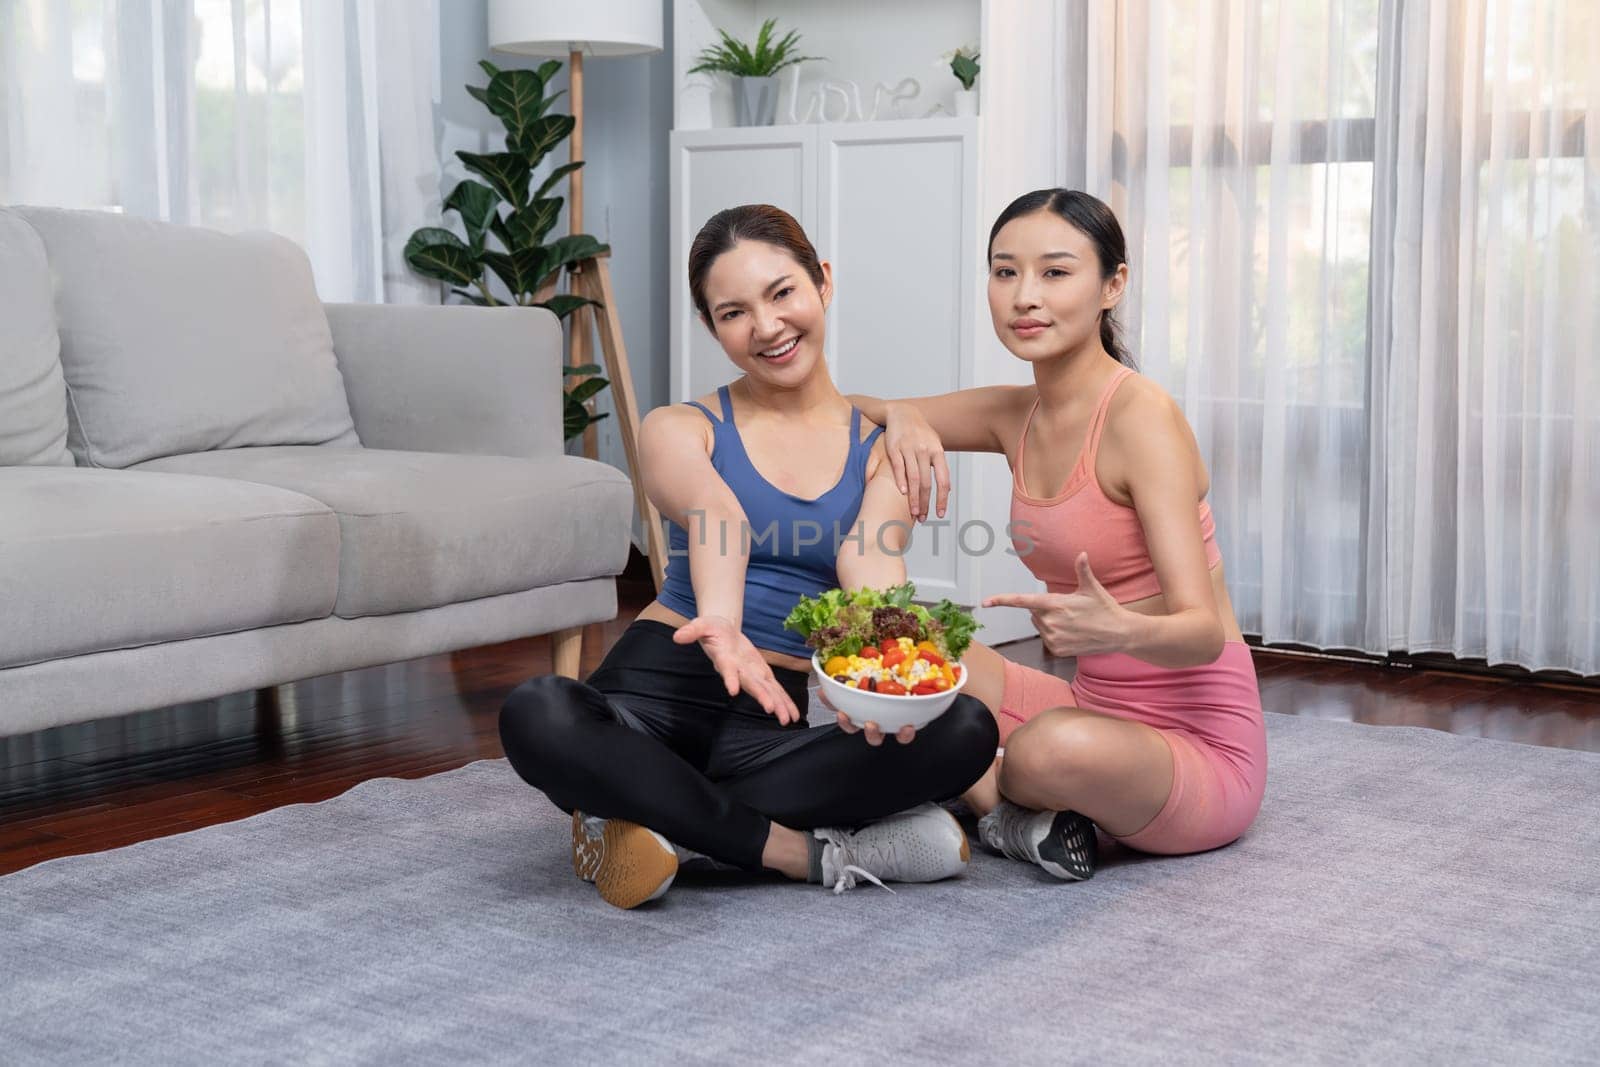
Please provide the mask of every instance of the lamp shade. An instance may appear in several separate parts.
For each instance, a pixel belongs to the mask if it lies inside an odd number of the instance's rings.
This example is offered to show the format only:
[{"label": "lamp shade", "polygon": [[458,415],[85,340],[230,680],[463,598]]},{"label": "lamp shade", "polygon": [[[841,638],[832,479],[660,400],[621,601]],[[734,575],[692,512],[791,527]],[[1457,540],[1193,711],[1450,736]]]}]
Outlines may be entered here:
[{"label": "lamp shade", "polygon": [[492,50],[529,56],[546,56],[564,58],[573,50],[597,57],[624,56],[662,51],[663,43],[663,0],[490,0],[488,11],[489,46]]}]

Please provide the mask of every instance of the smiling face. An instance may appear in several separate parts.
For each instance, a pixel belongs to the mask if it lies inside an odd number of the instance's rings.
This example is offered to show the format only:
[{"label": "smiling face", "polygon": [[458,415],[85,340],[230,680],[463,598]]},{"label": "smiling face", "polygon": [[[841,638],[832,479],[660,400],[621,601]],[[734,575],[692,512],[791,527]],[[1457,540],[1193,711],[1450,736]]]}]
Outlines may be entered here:
[{"label": "smiling face", "polygon": [[1013,219],[998,231],[992,245],[988,286],[989,303],[995,332],[1012,353],[1029,362],[1058,356],[1098,342],[1100,315],[1119,303],[1127,281],[1127,265],[1121,264],[1106,278],[1090,237],[1051,210],[1041,210]]},{"label": "smiling face", "polygon": [[831,267],[822,262],[823,281],[819,289],[802,265],[784,249],[762,241],[740,240],[713,261],[705,277],[704,293],[710,317],[708,324],[729,357],[745,374],[778,385],[793,386],[805,380],[822,359],[826,308],[831,298]]}]

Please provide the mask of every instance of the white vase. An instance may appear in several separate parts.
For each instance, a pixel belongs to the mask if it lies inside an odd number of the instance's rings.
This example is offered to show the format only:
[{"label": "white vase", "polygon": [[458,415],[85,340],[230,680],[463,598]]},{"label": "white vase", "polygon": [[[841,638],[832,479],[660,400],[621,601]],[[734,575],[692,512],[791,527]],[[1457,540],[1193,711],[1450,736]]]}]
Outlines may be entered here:
[{"label": "white vase", "polygon": [[978,91],[974,90],[956,90],[954,94],[955,113],[956,117],[975,117],[978,113]]},{"label": "white vase", "polygon": [[736,122],[740,127],[773,125],[776,113],[778,92],[778,79],[774,76],[762,77],[737,77],[733,78],[736,107]]}]

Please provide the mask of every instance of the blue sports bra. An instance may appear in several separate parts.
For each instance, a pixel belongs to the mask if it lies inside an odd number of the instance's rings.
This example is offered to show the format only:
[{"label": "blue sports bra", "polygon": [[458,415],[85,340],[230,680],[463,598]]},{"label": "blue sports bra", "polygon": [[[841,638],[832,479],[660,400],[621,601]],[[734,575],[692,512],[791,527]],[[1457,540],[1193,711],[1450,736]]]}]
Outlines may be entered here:
[{"label": "blue sports bra", "polygon": [[[745,584],[742,630],[756,647],[804,658],[812,654],[800,635],[782,625],[802,595],[813,597],[838,585],[836,561],[841,544],[853,534],[865,490],[868,455],[883,427],[875,427],[866,440],[860,440],[861,411],[853,408],[850,429],[850,450],[839,482],[812,501],[778,490],[755,469],[735,425],[729,388],[725,385],[718,390],[722,413],[720,420],[700,403],[691,401],[713,424],[712,465],[740,502],[749,525],[746,531],[728,531],[728,551],[737,552],[735,537],[744,536],[750,545]],[[690,531],[669,520],[669,556],[658,602],[692,620],[697,614],[687,555]],[[715,540],[720,534],[689,517],[694,536]]]}]

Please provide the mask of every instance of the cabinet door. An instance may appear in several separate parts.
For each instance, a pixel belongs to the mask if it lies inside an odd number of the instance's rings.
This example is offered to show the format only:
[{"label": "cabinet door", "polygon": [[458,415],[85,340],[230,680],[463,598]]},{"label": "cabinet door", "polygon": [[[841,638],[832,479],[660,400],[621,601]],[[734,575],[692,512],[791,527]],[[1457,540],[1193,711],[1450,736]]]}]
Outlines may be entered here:
[{"label": "cabinet door", "polygon": [[706,394],[735,377],[735,369],[695,312],[687,281],[687,251],[700,228],[716,211],[748,203],[769,203],[791,213],[809,233],[815,225],[816,177],[814,128],[774,127],[758,130],[750,128],[673,132],[672,140],[670,243],[675,260],[670,264],[672,345],[671,396],[676,403]]},{"label": "cabinet door", "polygon": [[[976,124],[971,119],[931,119],[913,123],[865,123],[818,127],[820,225],[814,235],[820,254],[834,264],[835,297],[830,309],[826,351],[840,390],[890,397],[945,393],[969,385],[977,294],[975,259]],[[957,545],[965,517],[957,495],[943,525],[918,525],[905,561],[921,598],[965,599],[970,558]],[[982,530],[974,526],[964,534],[971,553],[984,550]],[[952,467],[958,490],[969,466],[962,457]],[[993,551],[1004,549],[1002,518]]]}]

